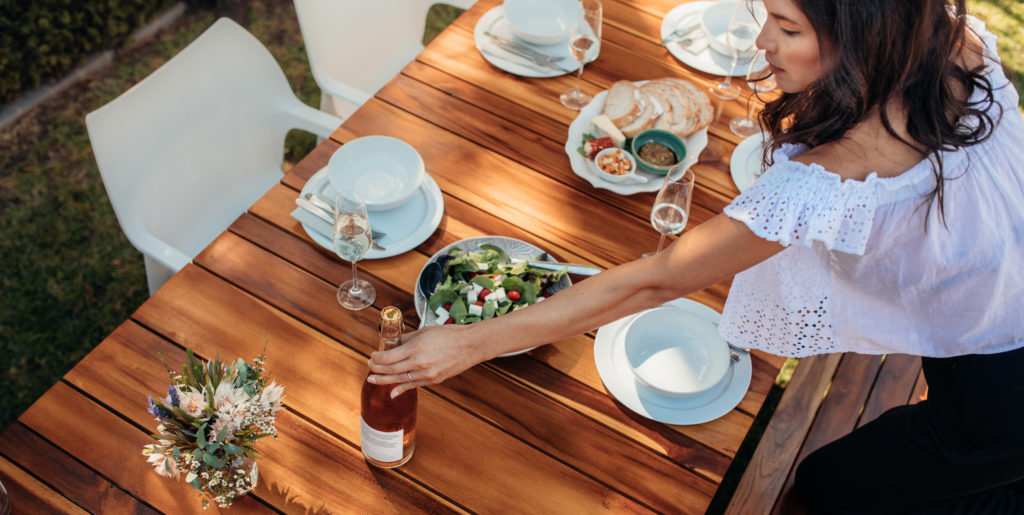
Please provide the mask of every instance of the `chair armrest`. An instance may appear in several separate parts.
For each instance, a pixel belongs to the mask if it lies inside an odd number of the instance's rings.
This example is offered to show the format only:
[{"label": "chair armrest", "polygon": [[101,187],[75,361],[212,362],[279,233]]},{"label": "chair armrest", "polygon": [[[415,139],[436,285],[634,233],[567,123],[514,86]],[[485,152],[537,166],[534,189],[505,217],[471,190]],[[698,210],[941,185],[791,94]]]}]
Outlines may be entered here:
[{"label": "chair armrest", "polygon": [[292,127],[310,132],[322,138],[329,138],[332,132],[338,128],[343,122],[341,118],[311,107],[303,103],[296,98],[294,102],[289,102],[285,108],[284,113],[288,118],[288,124]]},{"label": "chair armrest", "polygon": [[341,82],[325,74],[314,74],[317,83],[323,92],[335,97],[337,97],[356,106],[360,106],[370,99],[372,95],[347,84]]},{"label": "chair armrest", "polygon": [[191,259],[183,253],[149,232],[139,225],[135,225],[133,232],[125,231],[130,241],[138,250],[169,269],[176,272],[192,261]]}]

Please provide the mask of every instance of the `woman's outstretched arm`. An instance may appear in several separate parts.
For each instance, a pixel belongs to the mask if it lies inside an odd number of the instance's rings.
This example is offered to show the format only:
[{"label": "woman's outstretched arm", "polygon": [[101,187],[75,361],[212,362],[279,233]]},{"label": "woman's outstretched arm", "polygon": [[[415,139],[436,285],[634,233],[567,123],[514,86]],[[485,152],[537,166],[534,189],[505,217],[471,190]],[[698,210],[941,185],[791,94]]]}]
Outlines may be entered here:
[{"label": "woman's outstretched arm", "polygon": [[782,250],[784,246],[759,238],[743,224],[722,215],[717,216],[686,233],[659,255],[618,266],[582,281],[535,305],[498,317],[468,325],[448,325],[428,327],[406,335],[403,345],[393,350],[372,353],[370,363],[371,375],[368,380],[379,384],[402,383],[393,390],[395,397],[410,388],[438,383],[476,364],[505,353],[559,341],[594,329],[625,316],[689,294],[728,278]]}]

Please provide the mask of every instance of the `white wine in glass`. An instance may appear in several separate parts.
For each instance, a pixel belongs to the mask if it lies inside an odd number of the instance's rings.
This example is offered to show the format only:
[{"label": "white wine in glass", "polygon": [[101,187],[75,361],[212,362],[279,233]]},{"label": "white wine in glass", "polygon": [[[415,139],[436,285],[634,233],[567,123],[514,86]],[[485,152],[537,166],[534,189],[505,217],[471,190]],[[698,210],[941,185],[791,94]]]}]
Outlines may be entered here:
[{"label": "white wine in glass", "polygon": [[752,97],[760,93],[766,93],[775,90],[777,86],[776,81],[764,56],[764,50],[758,50],[750,63],[746,76],[746,82],[753,92],[747,100],[746,115],[733,117],[730,121],[730,129],[739,136],[744,137],[751,136],[761,131],[758,119],[754,115],[755,102]]},{"label": "white wine in glass", "polygon": [[372,242],[370,225],[363,197],[355,190],[342,190],[336,195],[335,204],[333,242],[337,255],[352,264],[352,279],[344,282],[338,287],[337,298],[340,305],[347,309],[360,310],[371,306],[376,296],[375,288],[367,281],[358,278],[357,262],[368,252]]},{"label": "white wine in glass", "polygon": [[560,100],[562,104],[574,110],[579,110],[586,106],[593,98],[591,94],[583,91],[581,79],[584,65],[588,60],[593,60],[599,51],[601,38],[603,9],[600,0],[580,0],[581,16],[572,30],[568,42],[570,53],[579,64],[575,85],[563,91],[560,95]]},{"label": "white wine in glass", "polygon": [[646,257],[660,253],[667,235],[681,233],[684,229],[688,220],[695,182],[695,175],[692,170],[680,164],[670,169],[667,177],[656,197],[652,207],[650,220],[653,226],[661,235],[656,252],[646,254],[642,257]]},{"label": "white wine in glass", "polygon": [[731,80],[740,56],[748,53],[754,46],[759,30],[756,19],[747,3],[743,1],[738,1],[733,11],[725,35],[726,43],[730,51],[730,68],[728,74],[724,77],[722,82],[711,88],[710,92],[716,97],[723,100],[734,100],[740,96],[740,89],[733,85]]}]

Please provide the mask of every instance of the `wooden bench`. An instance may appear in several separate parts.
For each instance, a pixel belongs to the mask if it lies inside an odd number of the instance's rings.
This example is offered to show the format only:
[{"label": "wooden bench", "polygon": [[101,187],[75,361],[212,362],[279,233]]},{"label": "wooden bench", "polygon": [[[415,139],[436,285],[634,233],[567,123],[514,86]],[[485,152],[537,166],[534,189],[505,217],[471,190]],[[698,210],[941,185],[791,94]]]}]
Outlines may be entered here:
[{"label": "wooden bench", "polygon": [[915,403],[925,398],[927,391],[919,357],[896,354],[882,356],[847,353],[815,356],[801,359],[773,414],[735,491],[726,510],[726,514],[791,514],[799,512],[789,496],[797,465],[811,452],[872,420],[888,409],[902,404]]}]

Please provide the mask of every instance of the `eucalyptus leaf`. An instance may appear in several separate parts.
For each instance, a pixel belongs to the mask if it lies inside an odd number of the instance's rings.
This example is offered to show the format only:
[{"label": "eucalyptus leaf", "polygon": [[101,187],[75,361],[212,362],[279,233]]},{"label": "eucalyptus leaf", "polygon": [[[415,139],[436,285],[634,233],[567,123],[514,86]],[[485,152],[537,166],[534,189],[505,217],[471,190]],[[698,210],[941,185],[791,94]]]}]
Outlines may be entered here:
[{"label": "eucalyptus leaf", "polygon": [[225,466],[225,461],[219,458],[214,455],[209,453],[205,453],[203,457],[204,462],[208,465],[214,468],[221,468]]},{"label": "eucalyptus leaf", "polygon": [[202,449],[206,449],[206,441],[207,423],[204,423],[197,432],[196,437],[196,442],[198,447]]},{"label": "eucalyptus leaf", "polygon": [[225,450],[228,454],[237,455],[242,455],[245,451],[240,447],[231,443],[227,443],[223,445]]}]

